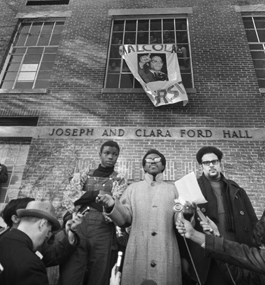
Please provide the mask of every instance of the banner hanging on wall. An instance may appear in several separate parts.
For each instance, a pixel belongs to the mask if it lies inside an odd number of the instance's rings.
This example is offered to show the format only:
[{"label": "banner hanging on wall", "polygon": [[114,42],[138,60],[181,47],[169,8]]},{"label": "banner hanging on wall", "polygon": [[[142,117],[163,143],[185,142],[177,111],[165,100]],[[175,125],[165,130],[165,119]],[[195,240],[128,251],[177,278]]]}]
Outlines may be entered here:
[{"label": "banner hanging on wall", "polygon": [[120,46],[120,54],[127,64],[132,74],[137,79],[152,102],[156,107],[169,104],[172,104],[183,101],[184,107],[187,103],[188,99],[186,91],[182,82],[178,60],[176,46],[172,44],[158,44],[154,45],[126,45]]}]

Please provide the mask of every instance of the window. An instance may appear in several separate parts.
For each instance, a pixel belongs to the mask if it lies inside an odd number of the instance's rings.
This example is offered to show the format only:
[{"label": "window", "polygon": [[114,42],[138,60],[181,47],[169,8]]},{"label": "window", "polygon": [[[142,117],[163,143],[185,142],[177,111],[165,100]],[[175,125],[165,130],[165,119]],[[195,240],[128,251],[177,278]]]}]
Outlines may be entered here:
[{"label": "window", "polygon": [[259,85],[260,88],[265,88],[265,16],[243,16],[243,21],[248,41],[250,49],[255,70]]},{"label": "window", "polygon": [[26,21],[21,23],[15,36],[14,42],[10,50],[5,66],[1,75],[1,89],[32,89],[47,88],[48,86],[53,66],[55,60],[64,23],[61,19],[60,21]]},{"label": "window", "polygon": [[145,19],[115,19],[112,24],[112,31],[110,41],[105,82],[105,88],[141,88],[140,83],[134,78],[125,62],[119,54],[119,46],[125,44],[161,44],[172,43],[177,45],[177,51],[182,79],[183,83],[186,88],[193,88],[192,80],[191,57],[187,18],[169,18],[159,19],[155,18]]},{"label": "window", "polygon": [[18,195],[21,184],[23,172],[26,165],[29,150],[29,146],[30,146],[29,142],[7,142],[5,143],[0,143],[0,156],[1,158],[0,163],[4,164],[7,168],[8,172],[8,181],[2,185],[0,193],[0,203],[8,203],[12,199],[16,199]]}]

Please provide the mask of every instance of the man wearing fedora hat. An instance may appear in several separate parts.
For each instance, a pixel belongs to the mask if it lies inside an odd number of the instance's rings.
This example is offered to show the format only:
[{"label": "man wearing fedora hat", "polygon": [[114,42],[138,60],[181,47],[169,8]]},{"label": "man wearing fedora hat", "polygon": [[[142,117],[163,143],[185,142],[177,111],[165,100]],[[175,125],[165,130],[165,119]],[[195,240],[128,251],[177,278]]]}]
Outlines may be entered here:
[{"label": "man wearing fedora hat", "polygon": [[[246,244],[249,246],[255,246],[252,241],[252,234],[257,218],[253,207],[245,190],[239,186],[236,182],[225,178],[221,172],[222,168],[222,162],[223,154],[221,150],[213,146],[204,146],[197,152],[196,157],[197,161],[201,167],[203,173],[198,179],[198,183],[205,198],[208,202],[203,204],[198,205],[203,213],[216,223],[222,236],[227,239],[233,241]],[[209,285],[209,284],[222,285],[228,284],[223,275],[215,260],[204,256],[204,251],[200,246],[194,243],[189,243],[189,248],[199,277],[202,284]],[[193,279],[192,284],[197,284],[198,280],[197,276],[192,265],[190,265],[190,270],[189,275]],[[194,219],[195,223],[195,229],[202,232],[198,219]]]},{"label": "man wearing fedora hat", "polygon": [[60,228],[60,224],[55,215],[55,210],[51,203],[47,201],[30,201],[26,208],[17,210],[18,217],[20,218],[20,223],[17,229],[14,229],[4,234],[0,241],[0,263],[3,267],[3,271],[0,275],[0,285],[36,284],[47,285],[49,284],[44,263],[42,261],[35,253],[38,247],[50,236],[51,232]]}]

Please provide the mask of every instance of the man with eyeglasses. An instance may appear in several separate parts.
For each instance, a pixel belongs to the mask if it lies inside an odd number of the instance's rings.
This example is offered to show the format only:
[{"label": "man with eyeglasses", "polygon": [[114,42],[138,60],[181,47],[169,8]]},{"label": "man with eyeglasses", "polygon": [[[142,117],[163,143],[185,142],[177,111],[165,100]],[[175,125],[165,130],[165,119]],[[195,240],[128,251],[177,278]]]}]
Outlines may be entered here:
[{"label": "man with eyeglasses", "polygon": [[166,65],[165,68],[164,63],[161,56],[147,54],[149,55],[144,55],[140,57],[139,68],[138,70],[139,74],[145,82],[146,83],[158,81],[168,81],[168,77],[166,73],[164,72],[162,71],[163,67],[165,72],[166,70]]},{"label": "man with eyeglasses", "polygon": [[[222,166],[221,162],[223,155],[222,151],[215,147],[211,146],[204,146],[197,153],[196,158],[202,169],[203,173],[198,179],[198,183],[204,196],[208,203],[198,205],[203,213],[216,223],[222,236],[227,239],[233,241],[246,244],[250,246],[254,246],[252,239],[252,234],[257,218],[255,212],[247,194],[244,189],[239,186],[236,182],[225,178],[221,172]],[[211,284],[218,285],[230,284],[225,279],[215,260],[210,258],[204,257],[204,252],[202,248],[194,243],[189,243],[190,249],[201,283],[207,285]],[[195,218],[195,229],[202,232],[202,229],[197,218]],[[191,276],[196,285],[197,279],[194,270],[190,267],[192,272]]]},{"label": "man with eyeglasses", "polygon": [[145,172],[144,180],[131,184],[124,192],[120,200],[115,200],[108,194],[98,196],[98,201],[105,209],[111,219],[120,227],[126,227],[131,225],[131,229],[124,260],[121,283],[123,285],[138,285],[145,281],[149,284],[157,284],[178,285],[182,284],[180,257],[178,244],[174,230],[174,211],[173,213],[174,200],[178,198],[178,192],[174,185],[163,181],[163,174],[166,164],[166,160],[163,154],[153,148],[144,155],[142,162],[143,168]]}]

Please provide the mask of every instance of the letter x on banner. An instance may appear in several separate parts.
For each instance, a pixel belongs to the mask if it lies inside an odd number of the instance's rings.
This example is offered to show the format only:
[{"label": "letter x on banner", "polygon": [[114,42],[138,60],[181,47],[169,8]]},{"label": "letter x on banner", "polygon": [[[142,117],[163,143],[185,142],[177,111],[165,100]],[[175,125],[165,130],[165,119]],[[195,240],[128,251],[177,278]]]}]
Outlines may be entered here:
[{"label": "letter x on banner", "polygon": [[188,102],[187,94],[182,82],[176,49],[176,46],[172,44],[162,44],[160,45],[126,45],[120,46],[120,53],[122,57],[126,62],[133,76],[137,79],[152,102],[156,107],[169,104],[172,104],[183,101],[184,107]]}]

